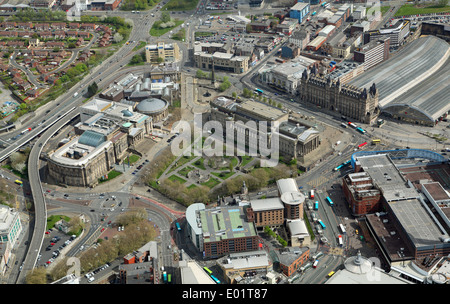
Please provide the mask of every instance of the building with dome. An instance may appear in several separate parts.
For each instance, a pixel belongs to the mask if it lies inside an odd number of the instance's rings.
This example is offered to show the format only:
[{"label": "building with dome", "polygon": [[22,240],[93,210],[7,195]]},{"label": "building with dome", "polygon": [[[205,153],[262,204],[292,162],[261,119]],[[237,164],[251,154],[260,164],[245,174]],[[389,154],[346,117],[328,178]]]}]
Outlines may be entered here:
[{"label": "building with dome", "polygon": [[157,98],[150,97],[152,98],[148,98],[141,101],[136,105],[135,110],[152,118],[152,122],[155,123],[159,122],[163,120],[167,117],[168,113],[168,107],[169,105],[167,101]]},{"label": "building with dome", "polygon": [[98,184],[99,179],[107,178],[108,173],[114,168],[114,164],[122,162],[128,154],[130,149],[136,151],[138,146],[144,139],[145,134],[151,133],[153,128],[152,117],[133,111],[133,106],[99,98],[94,99],[80,107],[80,122],[75,125],[75,135],[56,149],[48,154],[47,161],[48,175],[51,182],[65,185],[87,187],[93,187]]},{"label": "building with dome", "polygon": [[333,276],[327,280],[326,284],[410,284],[411,282],[389,274],[376,266],[375,260],[369,259],[361,255],[361,251],[358,251],[356,256],[351,256],[344,261],[344,269],[337,270]]}]

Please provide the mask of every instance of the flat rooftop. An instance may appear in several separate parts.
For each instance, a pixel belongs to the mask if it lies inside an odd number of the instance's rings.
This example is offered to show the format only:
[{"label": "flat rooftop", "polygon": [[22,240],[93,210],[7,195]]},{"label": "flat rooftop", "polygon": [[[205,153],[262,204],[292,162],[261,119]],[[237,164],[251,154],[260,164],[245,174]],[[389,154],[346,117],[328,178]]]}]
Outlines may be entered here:
[{"label": "flat rooftop", "polygon": [[383,195],[387,201],[392,201],[408,199],[417,198],[419,195],[415,188],[410,188],[400,172],[392,161],[388,154],[377,154],[379,155],[358,156],[357,159],[365,172],[368,172],[373,181],[374,184],[382,191]]},{"label": "flat rooftop", "polygon": [[232,207],[224,207],[200,210],[199,212],[201,225],[205,243],[210,242],[216,242],[227,239],[230,239],[256,236],[256,230],[253,223],[250,223],[243,219],[247,217],[245,216],[243,207],[239,206]]}]

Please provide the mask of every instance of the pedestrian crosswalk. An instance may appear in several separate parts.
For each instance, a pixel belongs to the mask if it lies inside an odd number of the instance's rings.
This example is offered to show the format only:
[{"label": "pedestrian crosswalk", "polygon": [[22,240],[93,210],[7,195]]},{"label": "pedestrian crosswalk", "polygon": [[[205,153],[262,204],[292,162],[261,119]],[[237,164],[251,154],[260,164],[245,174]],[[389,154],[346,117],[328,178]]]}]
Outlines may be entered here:
[{"label": "pedestrian crosswalk", "polygon": [[323,176],[321,176],[307,182],[307,184],[313,187],[318,187],[323,184],[327,182],[329,179]]}]

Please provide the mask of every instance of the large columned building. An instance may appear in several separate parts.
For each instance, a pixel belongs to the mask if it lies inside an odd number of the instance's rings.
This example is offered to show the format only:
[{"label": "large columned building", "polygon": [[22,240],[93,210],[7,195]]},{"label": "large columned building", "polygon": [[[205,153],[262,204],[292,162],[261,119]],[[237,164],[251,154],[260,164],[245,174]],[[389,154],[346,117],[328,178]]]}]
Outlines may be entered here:
[{"label": "large columned building", "polygon": [[305,70],[302,76],[299,94],[302,101],[310,102],[317,106],[336,112],[349,118],[364,123],[370,123],[376,119],[379,114],[378,101],[378,91],[374,83],[369,89],[361,88],[346,84],[341,84],[339,79],[335,81],[329,78],[316,75],[313,68],[312,73]]}]

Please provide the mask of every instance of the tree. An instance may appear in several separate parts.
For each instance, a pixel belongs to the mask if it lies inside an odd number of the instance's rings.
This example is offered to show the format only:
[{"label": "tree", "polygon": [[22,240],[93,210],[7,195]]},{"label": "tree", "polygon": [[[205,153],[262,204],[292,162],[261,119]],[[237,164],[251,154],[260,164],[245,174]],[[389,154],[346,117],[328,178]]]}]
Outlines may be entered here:
[{"label": "tree", "polygon": [[98,84],[97,86],[96,82],[93,82],[92,84],[88,86],[88,97],[92,97],[93,96],[97,93],[98,89]]},{"label": "tree", "polygon": [[115,33],[113,37],[114,42],[117,43],[121,42],[123,40],[123,36],[119,33]]}]

